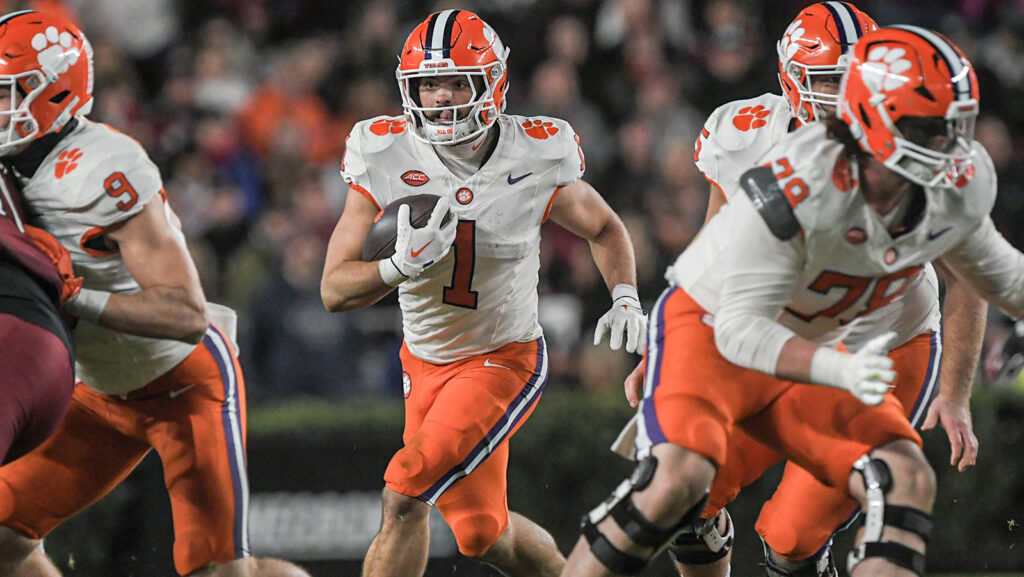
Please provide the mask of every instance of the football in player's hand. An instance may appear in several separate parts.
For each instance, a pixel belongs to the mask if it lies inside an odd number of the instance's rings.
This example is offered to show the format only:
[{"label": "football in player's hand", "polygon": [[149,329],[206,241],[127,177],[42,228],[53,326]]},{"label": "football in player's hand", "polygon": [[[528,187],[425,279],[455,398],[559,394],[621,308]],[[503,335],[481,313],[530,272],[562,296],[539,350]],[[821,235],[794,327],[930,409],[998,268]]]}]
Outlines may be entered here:
[{"label": "football in player's hand", "polygon": [[[362,260],[367,262],[384,259],[393,255],[395,250],[397,227],[397,215],[399,207],[403,204],[408,204],[410,208],[409,218],[413,228],[420,228],[427,223],[436,204],[440,197],[432,194],[417,194],[398,199],[388,204],[376,216],[365,238],[362,250]],[[450,210],[442,220],[442,226],[450,221],[452,214]]]}]

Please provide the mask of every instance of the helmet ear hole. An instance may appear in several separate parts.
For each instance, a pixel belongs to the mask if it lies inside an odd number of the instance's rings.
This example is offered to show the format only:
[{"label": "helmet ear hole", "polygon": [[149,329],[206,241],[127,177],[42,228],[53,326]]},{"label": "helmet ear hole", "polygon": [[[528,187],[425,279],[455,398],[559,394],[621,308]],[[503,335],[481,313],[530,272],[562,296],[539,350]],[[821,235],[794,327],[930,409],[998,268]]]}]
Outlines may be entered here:
[{"label": "helmet ear hole", "polygon": [[65,100],[70,93],[67,89],[50,98],[49,101],[55,104],[58,104]]},{"label": "helmet ear hole", "polygon": [[869,116],[864,108],[863,104],[858,104],[859,114],[861,120],[865,126],[866,129],[871,130],[872,126]]}]

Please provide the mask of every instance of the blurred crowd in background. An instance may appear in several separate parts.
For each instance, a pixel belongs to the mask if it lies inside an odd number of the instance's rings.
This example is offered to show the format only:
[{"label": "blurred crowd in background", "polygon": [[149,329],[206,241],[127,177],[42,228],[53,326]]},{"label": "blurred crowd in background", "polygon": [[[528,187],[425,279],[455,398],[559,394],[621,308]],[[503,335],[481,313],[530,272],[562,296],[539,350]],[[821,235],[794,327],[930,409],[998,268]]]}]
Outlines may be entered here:
[{"label": "blurred crowd in background", "polygon": [[[162,171],[168,200],[181,219],[209,299],[238,310],[241,356],[253,404],[300,396],[333,399],[400,396],[400,317],[394,296],[366,310],[328,315],[319,298],[319,283],[328,238],[343,208],[347,188],[338,173],[347,134],[358,119],[402,114],[394,72],[398,53],[408,33],[432,11],[447,8],[472,9],[491,24],[511,51],[507,113],[561,117],[579,133],[587,161],[586,177],[626,221],[636,247],[641,299],[650,306],[664,287],[663,271],[693,238],[705,215],[709,186],[692,162],[694,141],[706,117],[720,104],[769,92],[779,93],[775,43],[806,0],[505,0],[448,2],[299,0],[49,0],[0,2],[5,12],[22,8],[64,11],[81,25],[94,46],[96,69],[94,118],[139,139]],[[982,97],[976,138],[988,148],[999,174],[1000,192],[993,216],[1000,231],[1024,250],[1024,0],[865,0],[855,3],[882,24],[910,23],[940,30],[961,47],[978,71]],[[553,383],[558,388],[617,389],[637,358],[591,345],[595,321],[607,310],[610,296],[591,260],[587,243],[548,223],[542,244],[541,315],[552,359]],[[1009,323],[993,310],[988,350],[995,350]]]}]

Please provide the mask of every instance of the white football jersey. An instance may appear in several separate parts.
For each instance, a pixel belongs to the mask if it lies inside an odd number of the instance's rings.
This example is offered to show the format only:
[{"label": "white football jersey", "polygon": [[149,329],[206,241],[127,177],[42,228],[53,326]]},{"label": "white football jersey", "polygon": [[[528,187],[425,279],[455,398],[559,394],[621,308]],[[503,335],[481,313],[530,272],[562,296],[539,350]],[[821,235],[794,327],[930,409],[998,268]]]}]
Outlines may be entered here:
[{"label": "white football jersey", "polygon": [[[101,236],[106,229],[139,213],[149,201],[161,202],[162,182],[158,170],[139,143],[127,136],[105,125],[80,118],[77,125],[46,157],[31,177],[22,176],[24,195],[32,224],[48,230],[69,250],[75,273],[83,278],[85,288],[128,294],[141,290],[117,251],[107,246]],[[105,394],[122,394],[140,388],[180,363],[196,346],[176,341],[135,336],[101,327],[97,324],[80,319],[73,333],[76,351],[76,378]]]},{"label": "white football jersey", "polygon": [[[768,233],[765,222],[746,193],[735,195],[668,271],[667,279],[688,291],[708,312],[718,312],[724,302],[754,311],[757,303],[783,295],[783,309],[776,320],[798,335],[827,345],[845,337],[851,321],[898,301],[927,281],[923,266],[947,252],[977,243],[964,242],[984,233],[996,192],[995,172],[987,152],[976,143],[973,177],[957,189],[924,188],[919,220],[905,233],[892,237],[877,214],[865,202],[859,188],[857,165],[843,157],[841,144],[826,137],[824,124],[811,124],[793,133],[763,156],[764,164],[770,163],[800,229],[796,236],[784,243]],[[736,249],[759,235],[760,244]],[[871,333],[892,330],[890,324]],[[981,254],[981,246],[972,248],[973,255]]]},{"label": "white football jersey", "polygon": [[[734,101],[718,107],[709,117],[695,145],[695,162],[707,179],[718,186],[730,202],[737,194],[743,195],[739,182],[743,173],[763,162],[762,157],[777,143],[798,126],[792,116],[788,100],[776,94],[767,93],[752,99]],[[843,331],[843,343],[855,352],[874,335],[891,330],[897,332],[896,347],[927,330],[938,331],[941,323],[938,282],[933,266],[929,263],[923,272],[924,278],[912,285],[903,297],[886,306],[875,309],[863,316],[848,330]]]},{"label": "white football jersey", "polygon": [[497,126],[501,132],[495,149],[485,164],[466,180],[458,178],[442,163],[432,146],[413,137],[403,117],[380,117],[359,122],[348,137],[342,170],[343,178],[381,208],[401,197],[423,193],[449,197],[452,212],[459,220],[455,243],[449,254],[418,277],[398,285],[404,336],[412,354],[433,363],[446,363],[491,351],[508,343],[532,341],[542,335],[537,313],[540,230],[557,190],[580,179],[584,170],[584,158],[576,135],[567,122],[555,118],[500,115]]},{"label": "white football jersey", "polygon": [[694,158],[696,165],[709,181],[720,187],[726,199],[731,201],[739,189],[739,181],[742,174],[759,162],[762,155],[795,127],[787,98],[771,93],[766,93],[754,98],[730,102],[715,109],[708,118],[695,144]]}]

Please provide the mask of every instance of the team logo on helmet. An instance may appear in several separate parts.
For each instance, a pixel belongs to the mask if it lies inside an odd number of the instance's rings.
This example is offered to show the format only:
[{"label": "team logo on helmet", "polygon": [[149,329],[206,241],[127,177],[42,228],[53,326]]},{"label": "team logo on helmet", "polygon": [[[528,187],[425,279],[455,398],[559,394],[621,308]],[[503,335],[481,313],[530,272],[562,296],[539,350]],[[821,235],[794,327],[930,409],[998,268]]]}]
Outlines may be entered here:
[{"label": "team logo on helmet", "polygon": [[802,27],[803,19],[795,19],[786,30],[781,41],[781,51],[787,59],[791,59],[801,47],[797,42],[806,33],[806,29]]},{"label": "team logo on helmet", "polygon": [[32,38],[31,43],[34,49],[38,52],[37,57],[40,66],[57,74],[65,73],[73,65],[77,62],[80,54],[77,49],[72,49],[73,37],[68,31],[60,32],[56,27],[50,26],[43,32],[38,33]]},{"label": "team logo on helmet", "polygon": [[885,91],[891,91],[900,87],[908,81],[908,77],[901,75],[912,67],[911,62],[904,58],[906,51],[903,47],[890,48],[885,46],[877,46],[868,53],[867,59],[860,68],[863,82],[873,94]]}]

